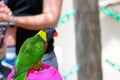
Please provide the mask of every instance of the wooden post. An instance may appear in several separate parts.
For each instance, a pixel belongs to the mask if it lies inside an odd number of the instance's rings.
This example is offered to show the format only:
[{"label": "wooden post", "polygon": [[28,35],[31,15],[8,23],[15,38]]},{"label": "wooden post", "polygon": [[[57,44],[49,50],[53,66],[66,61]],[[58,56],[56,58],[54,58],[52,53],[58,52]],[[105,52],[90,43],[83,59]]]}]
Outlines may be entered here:
[{"label": "wooden post", "polygon": [[102,76],[101,59],[101,43],[100,30],[99,19],[99,15],[98,0],[76,0],[75,4],[76,10],[77,8],[76,21],[76,27],[75,25],[76,31],[76,41],[77,55],[77,59],[79,65],[80,63],[80,69],[78,73],[78,80],[102,80]]}]

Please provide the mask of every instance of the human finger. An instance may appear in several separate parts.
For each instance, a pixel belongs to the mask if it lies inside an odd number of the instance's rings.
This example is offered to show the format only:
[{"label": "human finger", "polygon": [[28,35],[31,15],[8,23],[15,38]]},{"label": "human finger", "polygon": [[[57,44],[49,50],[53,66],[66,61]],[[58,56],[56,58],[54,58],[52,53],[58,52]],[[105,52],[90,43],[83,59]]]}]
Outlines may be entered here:
[{"label": "human finger", "polygon": [[5,11],[4,12],[10,16],[12,15],[12,12],[9,7],[8,9],[8,6],[5,6],[4,10],[5,8]]},{"label": "human finger", "polygon": [[6,11],[5,12],[5,7],[0,7],[0,13],[5,13]]},{"label": "human finger", "polygon": [[5,5],[4,1],[2,1],[4,0],[0,1],[0,7],[4,7]]},{"label": "human finger", "polygon": [[1,1],[0,4],[0,13],[4,13],[9,14],[11,13],[10,7],[9,9],[8,6],[3,3],[5,2]]},{"label": "human finger", "polygon": [[8,14],[0,13],[0,22],[9,22],[9,17],[11,16],[6,15]]}]

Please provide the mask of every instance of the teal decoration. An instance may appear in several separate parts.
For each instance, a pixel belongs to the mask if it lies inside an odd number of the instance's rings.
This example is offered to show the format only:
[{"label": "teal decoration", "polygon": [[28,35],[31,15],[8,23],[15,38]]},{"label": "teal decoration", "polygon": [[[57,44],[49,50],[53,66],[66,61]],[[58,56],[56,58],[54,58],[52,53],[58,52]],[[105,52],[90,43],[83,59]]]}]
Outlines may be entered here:
[{"label": "teal decoration", "polygon": [[103,7],[102,9],[101,7],[101,12],[110,17],[118,21],[119,23],[120,21],[120,14],[115,13],[113,10],[107,7]]},{"label": "teal decoration", "polygon": [[74,10],[60,17],[59,22],[60,23],[64,23],[69,20],[70,17],[76,13],[76,10]]},{"label": "teal decoration", "polygon": [[[72,10],[72,11],[68,13],[63,15],[64,16],[60,16],[58,23],[58,25],[62,24],[68,21],[72,15],[73,16],[75,13],[76,15],[76,10]],[[57,27],[57,26],[56,25],[56,27]]]},{"label": "teal decoration", "polygon": [[112,17],[115,16],[115,13],[112,11],[113,10],[106,7],[103,7],[101,10],[102,12],[108,16]]},{"label": "teal decoration", "polygon": [[67,80],[67,77],[75,72],[79,71],[80,67],[79,65],[76,65],[74,66],[67,71],[68,72],[64,74],[63,77],[64,80]]},{"label": "teal decoration", "polygon": [[120,65],[114,63],[109,60],[105,60],[111,67],[120,72]]}]

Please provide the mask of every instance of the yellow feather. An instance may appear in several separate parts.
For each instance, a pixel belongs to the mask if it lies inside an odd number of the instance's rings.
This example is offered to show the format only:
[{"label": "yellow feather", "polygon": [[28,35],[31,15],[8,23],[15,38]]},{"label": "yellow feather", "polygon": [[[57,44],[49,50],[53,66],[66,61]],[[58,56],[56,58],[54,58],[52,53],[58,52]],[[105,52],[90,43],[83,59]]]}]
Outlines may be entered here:
[{"label": "yellow feather", "polygon": [[47,36],[45,31],[41,30],[38,32],[39,37],[40,35],[42,39],[46,42],[47,40],[46,36],[47,38]]}]

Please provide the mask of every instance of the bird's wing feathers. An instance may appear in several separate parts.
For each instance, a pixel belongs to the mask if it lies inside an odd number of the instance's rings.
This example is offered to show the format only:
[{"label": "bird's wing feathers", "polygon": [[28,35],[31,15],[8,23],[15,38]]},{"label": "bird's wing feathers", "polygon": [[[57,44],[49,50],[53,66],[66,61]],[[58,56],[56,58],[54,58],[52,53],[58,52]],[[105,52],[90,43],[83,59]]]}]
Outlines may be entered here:
[{"label": "bird's wing feathers", "polygon": [[44,53],[44,45],[43,41],[39,41],[41,40],[37,38],[28,38],[23,44],[21,48],[20,49],[19,54],[16,61],[16,65],[15,74],[17,75],[29,69],[33,64],[39,60],[40,60]]}]

